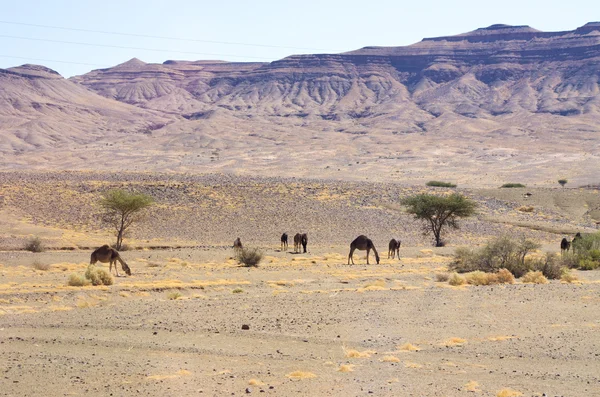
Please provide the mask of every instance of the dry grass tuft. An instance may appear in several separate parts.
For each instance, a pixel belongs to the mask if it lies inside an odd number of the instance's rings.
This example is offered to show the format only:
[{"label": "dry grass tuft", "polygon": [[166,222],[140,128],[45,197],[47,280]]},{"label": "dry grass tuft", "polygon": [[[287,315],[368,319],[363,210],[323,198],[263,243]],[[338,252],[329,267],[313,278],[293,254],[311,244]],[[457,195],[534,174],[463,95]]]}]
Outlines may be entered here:
[{"label": "dry grass tuft", "polygon": [[80,275],[75,274],[71,274],[69,277],[67,284],[69,286],[81,287],[86,286],[90,284],[90,281],[88,280],[84,277]]},{"label": "dry grass tuft", "polygon": [[450,277],[451,276],[447,273],[437,273],[435,276],[436,283],[437,282],[445,282],[449,281]]},{"label": "dry grass tuft", "polygon": [[465,278],[462,277],[456,273],[453,273],[451,277],[449,279],[449,284],[453,286],[460,286],[465,284],[466,282]]},{"label": "dry grass tuft", "polygon": [[544,284],[548,283],[548,282],[547,278],[543,275],[541,271],[530,271],[524,275],[521,279],[522,282],[525,283]]},{"label": "dry grass tuft", "polygon": [[532,206],[522,206],[516,209],[521,212],[530,213],[534,211],[534,207]]},{"label": "dry grass tuft", "polygon": [[233,289],[232,292],[234,294],[242,293],[244,292],[243,289],[239,288],[235,288],[237,289]]},{"label": "dry grass tuft", "polygon": [[182,296],[182,294],[178,291],[171,291],[167,296],[168,299],[171,300],[176,300],[181,298]]},{"label": "dry grass tuft", "polygon": [[496,274],[497,279],[498,283],[505,284],[514,284],[515,280],[514,276],[513,275],[509,270],[502,268]]},{"label": "dry grass tuft", "polygon": [[361,352],[357,350],[353,349],[348,349],[344,348],[344,352],[346,357],[349,358],[366,358],[371,357],[372,354],[377,353],[374,351],[368,350]]},{"label": "dry grass tuft", "polygon": [[443,345],[448,346],[458,346],[467,343],[467,342],[465,339],[456,337],[453,337],[443,342]]},{"label": "dry grass tuft", "polygon": [[353,372],[354,370],[355,365],[351,364],[343,364],[336,370],[339,372]]},{"label": "dry grass tuft", "polygon": [[48,271],[50,268],[50,264],[44,263],[38,261],[34,261],[32,264],[32,267],[37,270],[44,271]]},{"label": "dry grass tuft", "polygon": [[411,362],[405,362],[405,367],[408,368],[421,368],[424,366],[422,365],[417,363]]},{"label": "dry grass tuft", "polygon": [[286,377],[293,379],[304,379],[315,378],[318,376],[313,373],[305,371],[295,371],[286,375]]},{"label": "dry grass tuft", "polygon": [[486,338],[490,341],[503,341],[516,338],[514,337],[516,336],[495,336],[491,337]]},{"label": "dry grass tuft", "polygon": [[487,273],[480,271],[473,271],[475,272],[468,273],[465,277],[466,281],[468,284],[476,286],[496,284],[498,279],[496,274],[492,273]]},{"label": "dry grass tuft", "polygon": [[561,275],[561,278],[560,278],[562,282],[569,283],[577,282],[578,280],[577,276],[575,275],[569,270],[565,268],[564,268]]},{"label": "dry grass tuft", "polygon": [[497,392],[496,397],[518,397],[523,395],[523,393],[516,391],[512,389],[506,388],[507,389],[503,389]]},{"label": "dry grass tuft", "polygon": [[257,379],[250,379],[248,382],[249,385],[254,386],[259,386],[266,385],[263,382]]},{"label": "dry grass tuft", "polygon": [[479,386],[478,382],[474,381],[471,381],[464,385],[465,390],[471,392],[475,392],[482,391],[478,388]]},{"label": "dry grass tuft", "polygon": [[420,351],[421,349],[420,347],[413,345],[410,343],[406,343],[402,345],[397,347],[399,350],[406,351]]},{"label": "dry grass tuft", "polygon": [[85,273],[85,278],[89,280],[94,286],[103,285],[113,285],[113,279],[111,275],[106,271],[93,265],[89,265]]},{"label": "dry grass tuft", "polygon": [[400,361],[401,360],[394,356],[385,356],[380,360],[383,362],[391,362],[395,363],[400,362]]}]

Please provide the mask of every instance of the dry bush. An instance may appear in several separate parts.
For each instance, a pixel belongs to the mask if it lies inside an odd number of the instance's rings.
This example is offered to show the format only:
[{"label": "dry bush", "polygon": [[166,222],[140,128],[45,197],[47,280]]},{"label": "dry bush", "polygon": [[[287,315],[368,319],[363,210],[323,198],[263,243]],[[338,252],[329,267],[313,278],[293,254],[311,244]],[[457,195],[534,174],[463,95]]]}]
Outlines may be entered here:
[{"label": "dry bush", "polygon": [[508,270],[503,268],[504,269],[500,269],[496,274],[496,278],[497,276],[498,283],[507,284],[514,284],[515,280],[515,278],[512,273]]},{"label": "dry bush", "polygon": [[182,294],[178,291],[171,291],[167,296],[169,300],[176,300],[182,297]]},{"label": "dry bush", "polygon": [[305,379],[318,377],[313,373],[305,371],[295,371],[286,375],[286,377],[294,379]]},{"label": "dry bush", "polygon": [[541,271],[530,271],[524,275],[521,279],[522,283],[526,283],[544,284],[548,283],[548,281]]},{"label": "dry bush", "polygon": [[243,293],[243,289],[239,288],[235,288],[237,289],[232,290],[232,293],[236,294],[239,293]]},{"label": "dry bush", "polygon": [[35,237],[31,237],[28,241],[25,246],[25,250],[36,253],[42,252],[45,250],[42,239],[40,237],[36,236]]},{"label": "dry bush", "polygon": [[245,267],[257,267],[260,262],[263,258],[262,252],[256,248],[243,248],[238,250],[236,254],[236,260]]},{"label": "dry bush", "polygon": [[50,268],[50,264],[44,263],[38,261],[34,261],[32,264],[32,267],[37,270],[44,271],[48,271]]},{"label": "dry bush", "polygon": [[468,273],[465,277],[466,281],[468,284],[477,286],[486,285],[496,284],[498,281],[497,275],[494,273],[487,273],[480,271],[474,271],[476,272]]},{"label": "dry bush", "polygon": [[450,276],[448,273],[437,273],[435,276],[436,282],[446,282],[449,280]]},{"label": "dry bush", "polygon": [[97,267],[93,265],[89,265],[85,273],[85,278],[89,280],[94,286],[103,285],[113,285],[113,279],[111,275],[103,269]]},{"label": "dry bush", "polygon": [[449,278],[449,284],[453,286],[458,286],[462,285],[466,283],[466,280],[462,277],[456,273],[452,273],[454,274]]},{"label": "dry bush", "polygon": [[568,283],[572,283],[578,280],[577,276],[572,273],[569,269],[563,268],[562,271],[561,277],[561,281]]},{"label": "dry bush", "polygon": [[336,370],[339,372],[353,372],[354,370],[355,365],[351,364],[343,364]]},{"label": "dry bush", "polygon": [[521,212],[530,213],[534,211],[534,207],[532,206],[522,206],[516,209]]},{"label": "dry bush", "polygon": [[71,274],[66,285],[79,287],[90,285],[90,281],[84,277],[80,275],[75,274]]},{"label": "dry bush", "polygon": [[560,279],[563,273],[562,269],[565,267],[559,257],[550,253],[547,253],[545,261],[541,269],[535,269],[541,271],[546,278],[551,279]]}]

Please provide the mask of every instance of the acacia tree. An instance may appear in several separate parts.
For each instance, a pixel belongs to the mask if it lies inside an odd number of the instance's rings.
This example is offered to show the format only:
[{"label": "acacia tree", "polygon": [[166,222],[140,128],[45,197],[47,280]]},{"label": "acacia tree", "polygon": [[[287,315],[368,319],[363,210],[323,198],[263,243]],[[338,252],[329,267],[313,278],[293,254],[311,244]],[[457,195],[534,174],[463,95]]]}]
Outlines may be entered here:
[{"label": "acacia tree", "polygon": [[440,196],[428,194],[421,194],[405,198],[401,200],[402,205],[407,206],[407,212],[414,215],[416,219],[420,219],[424,221],[424,226],[425,234],[433,234],[435,241],[435,246],[439,247],[443,245],[441,240],[442,230],[445,225],[458,230],[458,218],[468,217],[474,214],[477,204],[473,201],[457,193],[446,196]]},{"label": "acacia tree", "polygon": [[154,199],[148,195],[142,194],[130,193],[126,191],[118,189],[114,189],[104,193],[100,203],[104,210],[103,220],[115,229],[117,238],[116,249],[120,250],[122,246],[123,236],[125,232],[132,224],[140,219],[142,210],[148,207],[154,203]]}]

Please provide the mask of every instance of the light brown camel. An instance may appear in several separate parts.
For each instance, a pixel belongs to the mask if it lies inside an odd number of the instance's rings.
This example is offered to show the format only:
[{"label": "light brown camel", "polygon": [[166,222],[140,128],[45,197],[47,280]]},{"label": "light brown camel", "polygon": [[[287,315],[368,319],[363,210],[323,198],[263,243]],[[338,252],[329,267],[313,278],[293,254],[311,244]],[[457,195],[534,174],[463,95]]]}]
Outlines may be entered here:
[{"label": "light brown camel", "polygon": [[105,263],[109,263],[109,272],[113,272],[112,271],[113,264],[115,269],[117,277],[119,277],[116,261],[120,262],[123,270],[127,275],[131,275],[131,271],[129,267],[121,257],[118,251],[108,245],[104,245],[96,250],[91,254],[90,265],[93,265],[98,262]]},{"label": "light brown camel", "polygon": [[234,251],[237,251],[242,250],[243,246],[240,238],[239,237],[234,241],[233,245]]},{"label": "light brown camel", "polygon": [[374,252],[377,264],[379,264],[380,260],[378,253],[372,241],[367,237],[363,235],[359,235],[350,245],[350,250],[348,258],[348,263],[349,265],[351,260],[353,265],[354,262],[352,257],[353,253],[356,249],[361,250],[367,250],[367,264],[369,264],[369,254],[372,249]]},{"label": "light brown camel", "polygon": [[388,255],[388,259],[391,257],[393,260],[397,254],[398,260],[400,257],[399,251],[401,244],[401,240],[391,239],[389,243]]},{"label": "light brown camel", "polygon": [[302,240],[302,235],[299,233],[298,233],[294,235],[294,252],[297,253],[300,251],[300,247]]},{"label": "light brown camel", "polygon": [[288,247],[288,237],[287,233],[283,233],[280,240],[281,240],[281,251],[287,251]]}]

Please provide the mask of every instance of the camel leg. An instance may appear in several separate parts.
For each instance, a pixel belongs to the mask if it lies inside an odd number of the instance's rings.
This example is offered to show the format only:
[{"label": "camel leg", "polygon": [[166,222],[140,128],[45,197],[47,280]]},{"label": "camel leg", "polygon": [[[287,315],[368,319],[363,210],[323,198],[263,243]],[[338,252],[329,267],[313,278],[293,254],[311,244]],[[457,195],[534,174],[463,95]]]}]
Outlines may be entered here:
[{"label": "camel leg", "polygon": [[366,260],[368,266],[369,264],[369,260],[370,248],[367,248],[367,253]]},{"label": "camel leg", "polygon": [[109,272],[111,272],[112,266],[114,266],[117,278],[118,277],[119,277],[117,265],[116,260],[111,260],[110,263]]},{"label": "camel leg", "polygon": [[350,250],[350,252],[348,258],[348,265],[350,265],[350,261],[352,261],[353,266],[354,264],[354,262],[352,257],[353,255],[353,251],[354,253],[355,248],[352,247]]}]

